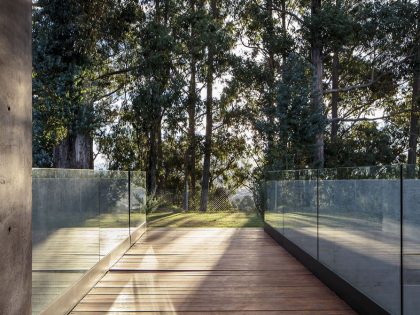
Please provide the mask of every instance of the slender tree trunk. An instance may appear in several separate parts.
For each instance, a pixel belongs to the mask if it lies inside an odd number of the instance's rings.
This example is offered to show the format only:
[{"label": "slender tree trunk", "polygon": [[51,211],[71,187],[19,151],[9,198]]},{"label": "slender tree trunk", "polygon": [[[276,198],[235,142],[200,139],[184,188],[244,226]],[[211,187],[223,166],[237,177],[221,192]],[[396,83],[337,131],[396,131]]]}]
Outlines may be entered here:
[{"label": "slender tree trunk", "polygon": [[156,174],[157,180],[156,178],[157,185],[156,190],[159,192],[165,189],[165,178],[162,174],[163,168],[163,157],[162,136],[162,120],[158,118],[157,129],[157,170]]},{"label": "slender tree trunk", "polygon": [[212,140],[213,118],[213,72],[213,49],[209,49],[209,54],[208,59],[209,67],[206,81],[207,83],[207,89],[206,112],[206,128],[204,150],[204,155],[201,191],[200,211],[204,212],[207,210],[209,190],[209,186],[212,146]]},{"label": "slender tree trunk", "polygon": [[[274,32],[273,11],[273,5],[272,0],[267,0],[268,18],[268,24],[267,31],[269,39],[273,40],[274,36]],[[268,60],[270,72],[270,83],[272,86],[274,79],[275,59],[273,50],[271,46],[272,46],[271,42],[268,43],[268,54],[269,60]]]},{"label": "slender tree trunk", "polygon": [[158,23],[160,23],[161,15],[161,5],[160,0],[155,0],[155,21]]},{"label": "slender tree trunk", "polygon": [[[214,67],[214,43],[210,42],[208,46],[208,59],[207,61],[208,65],[206,82],[207,84],[206,115],[206,128],[204,150],[204,156],[202,178],[201,189],[202,187],[201,196],[200,207],[200,211],[204,212],[207,211],[209,191],[210,169],[211,164],[212,144],[213,118],[213,99]],[[215,21],[217,17],[217,4],[216,0],[211,0],[211,6],[212,16]]]},{"label": "slender tree trunk", "polygon": [[[274,120],[275,96],[274,98],[275,90],[275,59],[274,54],[270,40],[274,40],[274,33],[273,10],[273,0],[267,0],[266,3],[268,18],[267,34],[268,34],[269,41],[266,43],[268,52],[268,61],[267,59],[268,67],[268,84],[267,101],[268,111],[267,113],[270,126],[274,126]],[[275,158],[274,151],[274,128],[269,128],[267,135],[267,145],[270,158],[269,164],[273,164]]]},{"label": "slender tree trunk", "polygon": [[[338,133],[339,125],[338,119],[337,121],[338,115],[339,93],[340,92],[333,92],[332,94],[331,107],[332,116],[331,137],[331,142],[334,143],[336,142]],[[339,54],[337,50],[334,53],[333,57],[332,70],[332,89],[336,91],[339,87]]]},{"label": "slender tree trunk", "polygon": [[93,140],[91,136],[82,134],[76,134],[75,136],[71,135],[64,139],[60,144],[55,147],[54,152],[54,167],[58,168],[77,169],[94,169],[93,152]]},{"label": "slender tree trunk", "polygon": [[[190,192],[194,199],[196,188],[196,171],[195,167],[196,163],[196,140],[195,136],[196,128],[196,105],[197,101],[196,82],[196,48],[194,43],[195,31],[195,5],[195,0],[191,0],[190,3],[191,12],[194,17],[191,24],[190,39],[190,44],[189,51],[191,56],[190,59],[190,81],[187,104],[188,120],[188,147],[185,156],[185,191],[184,198],[188,198]],[[188,210],[188,200],[184,200],[184,210]]]},{"label": "slender tree trunk", "polygon": [[[158,176],[159,172],[162,168],[162,159],[161,134],[161,125],[162,121],[161,116],[161,105],[156,101],[157,97],[156,96],[155,103],[150,104],[153,108],[153,116],[150,127],[148,142],[149,149],[148,156],[147,170],[146,183],[148,195],[155,195],[157,192],[159,180]],[[164,18],[164,11],[162,14],[162,2],[159,0],[155,0],[155,22],[160,24],[165,23]],[[160,80],[158,80],[160,87],[152,92],[158,96],[162,93],[165,84]]]},{"label": "slender tree trunk", "polygon": [[146,183],[148,195],[153,195],[156,193],[157,185],[157,172],[158,150],[158,146],[157,142],[158,134],[157,126],[153,125],[150,131],[149,138],[149,147],[148,162]]},{"label": "slender tree trunk", "polygon": [[[312,30],[311,54],[312,64],[314,73],[312,93],[312,104],[314,111],[319,112],[324,112],[323,105],[323,89],[322,85],[323,73],[322,50],[322,45],[320,41],[319,35],[316,30]],[[314,167],[323,168],[325,160],[324,157],[324,138],[323,129],[316,134],[315,139],[315,146],[313,154],[313,159]],[[312,0],[311,12],[312,16],[317,15],[321,8],[321,0]]]},{"label": "slender tree trunk", "polygon": [[[416,47],[415,57],[413,69],[413,80],[412,101],[410,123],[409,145],[408,156],[408,164],[417,164],[417,152],[419,133],[419,121],[420,99],[420,17],[417,22],[417,26]],[[420,0],[418,6],[418,10],[420,13]]]},{"label": "slender tree trunk", "polygon": [[[286,38],[287,34],[286,15],[286,0],[282,0],[281,3],[281,7],[282,11],[281,15],[282,25],[283,37]],[[282,55],[283,68],[283,70],[287,59],[287,56],[285,52],[284,51]]]},{"label": "slender tree trunk", "polygon": [[188,211],[189,209],[189,187],[188,183],[189,175],[189,158],[188,153],[189,153],[188,149],[187,149],[184,155],[184,171],[185,175],[184,182],[183,204],[183,209],[184,211]]},{"label": "slender tree trunk", "polygon": [[413,164],[413,165],[417,164],[417,152],[419,133],[419,112],[420,108],[419,104],[420,100],[420,76],[418,72],[415,76],[413,86],[413,96],[410,121],[409,147],[408,154],[408,164]]},{"label": "slender tree trunk", "polygon": [[196,139],[195,135],[196,129],[196,104],[197,100],[196,89],[196,64],[195,59],[191,65],[191,76],[190,93],[190,97],[188,106],[189,126],[188,134],[189,142],[189,162],[190,184],[191,191],[194,195],[196,188],[196,173],[195,169],[196,161]]}]

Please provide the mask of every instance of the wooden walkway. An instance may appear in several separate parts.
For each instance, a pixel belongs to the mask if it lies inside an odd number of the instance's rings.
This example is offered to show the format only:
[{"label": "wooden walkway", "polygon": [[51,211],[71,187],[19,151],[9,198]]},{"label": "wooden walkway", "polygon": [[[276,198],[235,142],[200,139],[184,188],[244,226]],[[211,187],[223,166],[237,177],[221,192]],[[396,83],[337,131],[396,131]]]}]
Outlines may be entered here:
[{"label": "wooden walkway", "polygon": [[75,308],[71,314],[75,315],[110,314],[138,315],[149,314],[181,314],[196,315],[200,314],[293,315],[344,315],[355,314],[349,307],[299,263],[260,229],[216,229],[157,228],[149,230],[138,243],[134,245]]}]

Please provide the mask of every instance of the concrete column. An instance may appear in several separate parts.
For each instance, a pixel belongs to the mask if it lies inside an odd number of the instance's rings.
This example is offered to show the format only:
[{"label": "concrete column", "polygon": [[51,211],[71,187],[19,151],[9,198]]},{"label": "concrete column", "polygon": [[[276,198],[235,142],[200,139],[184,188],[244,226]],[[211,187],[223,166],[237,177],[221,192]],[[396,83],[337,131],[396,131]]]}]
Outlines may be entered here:
[{"label": "concrete column", "polygon": [[31,0],[0,0],[0,314],[9,315],[26,315],[31,313],[31,175],[32,155],[31,144],[32,140],[31,123],[31,24]]}]

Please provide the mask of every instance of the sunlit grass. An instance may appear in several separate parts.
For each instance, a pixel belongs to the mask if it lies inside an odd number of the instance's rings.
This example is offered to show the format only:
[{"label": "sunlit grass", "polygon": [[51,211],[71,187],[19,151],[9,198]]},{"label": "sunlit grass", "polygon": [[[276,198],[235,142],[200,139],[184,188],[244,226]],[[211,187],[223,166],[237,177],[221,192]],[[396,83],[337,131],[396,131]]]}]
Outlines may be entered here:
[{"label": "sunlit grass", "polygon": [[123,228],[128,227],[130,219],[131,221],[131,225],[136,226],[138,222],[142,222],[144,214],[138,213],[131,213],[131,219],[128,213],[105,213],[107,214],[102,214],[84,221],[80,226],[83,227],[91,227],[112,228]]},{"label": "sunlit grass", "polygon": [[210,227],[231,228],[254,227],[262,227],[263,223],[261,217],[254,212],[247,213],[241,212],[213,212],[209,213],[189,212],[180,212],[176,213],[168,211],[160,211],[149,214],[147,218],[148,226],[151,227]]}]

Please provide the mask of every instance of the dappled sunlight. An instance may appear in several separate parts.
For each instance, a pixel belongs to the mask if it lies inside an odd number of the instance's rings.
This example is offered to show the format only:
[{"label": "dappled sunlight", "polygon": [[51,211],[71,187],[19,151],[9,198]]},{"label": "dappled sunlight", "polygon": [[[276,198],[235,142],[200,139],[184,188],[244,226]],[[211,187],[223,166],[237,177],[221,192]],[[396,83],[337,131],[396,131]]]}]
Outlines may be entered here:
[{"label": "dappled sunlight", "polygon": [[213,227],[228,228],[253,227],[262,227],[262,220],[256,212],[211,212],[207,213],[193,212],[180,212],[176,213],[166,212],[158,212],[149,214],[148,219],[148,226],[155,227],[186,227],[209,228]]},{"label": "dappled sunlight", "polygon": [[128,315],[132,312],[164,312],[169,314],[183,312],[194,312],[201,314],[222,312],[249,311],[256,314],[262,314],[266,311],[297,310],[306,315],[319,313],[334,310],[344,315],[354,314],[350,309],[294,259],[290,256],[260,229],[183,228],[150,228],[145,234],[75,308],[75,312],[123,312]]},{"label": "dappled sunlight", "polygon": [[129,234],[129,230],[127,226],[127,228],[102,228],[101,226],[100,233],[100,253],[101,257],[105,256],[111,252],[114,248],[127,238]]},{"label": "dappled sunlight", "polygon": [[53,300],[60,295],[81,278],[85,272],[92,268],[99,260],[99,228],[62,228],[51,232],[48,236],[42,235],[43,240],[33,245],[32,262],[32,297],[33,313],[38,313]]},{"label": "dappled sunlight", "polygon": [[99,251],[99,228],[62,228],[55,231],[50,234],[39,243],[33,246],[33,270],[38,271],[42,270],[46,271],[51,270],[89,270],[93,265],[99,261],[98,253]]}]

